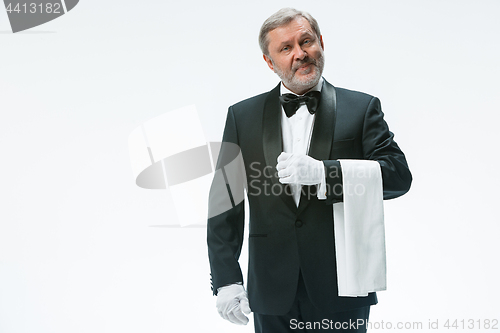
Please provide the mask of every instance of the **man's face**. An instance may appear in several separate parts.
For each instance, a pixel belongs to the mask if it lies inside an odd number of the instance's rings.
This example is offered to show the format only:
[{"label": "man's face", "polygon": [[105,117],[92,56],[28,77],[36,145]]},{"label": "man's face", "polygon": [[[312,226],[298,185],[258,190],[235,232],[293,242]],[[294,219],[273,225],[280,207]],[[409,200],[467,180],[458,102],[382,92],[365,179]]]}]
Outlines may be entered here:
[{"label": "man's face", "polygon": [[271,70],[277,73],[287,88],[297,94],[302,94],[315,86],[318,82],[321,76],[324,65],[324,47],[322,39],[317,37],[309,23],[305,18],[299,17],[288,24],[277,28],[269,32],[267,37],[269,42],[268,46],[269,56],[264,55],[264,58]]}]

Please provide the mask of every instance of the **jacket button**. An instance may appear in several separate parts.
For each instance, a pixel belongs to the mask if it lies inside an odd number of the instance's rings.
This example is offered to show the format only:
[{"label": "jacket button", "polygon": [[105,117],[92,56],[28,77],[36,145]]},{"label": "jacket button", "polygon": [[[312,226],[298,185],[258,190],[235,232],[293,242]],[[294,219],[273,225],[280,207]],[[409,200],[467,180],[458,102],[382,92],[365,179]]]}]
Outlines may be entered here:
[{"label": "jacket button", "polygon": [[303,224],[301,220],[297,220],[295,223],[295,226],[298,228],[300,228]]}]

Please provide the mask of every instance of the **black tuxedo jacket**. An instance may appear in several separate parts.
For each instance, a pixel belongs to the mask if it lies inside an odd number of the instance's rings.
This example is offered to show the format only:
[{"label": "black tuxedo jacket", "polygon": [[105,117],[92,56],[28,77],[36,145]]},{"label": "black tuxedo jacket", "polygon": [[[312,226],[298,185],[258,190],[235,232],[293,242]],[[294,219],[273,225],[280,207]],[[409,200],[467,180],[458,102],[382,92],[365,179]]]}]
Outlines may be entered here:
[{"label": "black tuxedo jacket", "polygon": [[[324,161],[328,188],[327,200],[318,200],[316,196],[316,186],[304,186],[298,208],[294,202],[288,187],[279,183],[276,171],[277,157],[282,151],[280,89],[279,85],[271,91],[240,102],[229,108],[222,142],[234,143],[240,147],[246,173],[246,185],[249,204],[249,254],[247,290],[252,311],[269,315],[282,315],[288,312],[294,300],[300,269],[310,300],[320,309],[331,312],[342,311],[377,303],[376,293],[371,293],[365,297],[338,297],[332,203],[343,199],[340,189],[343,180],[338,159],[362,159],[379,161],[382,171],[384,199],[391,199],[404,194],[409,190],[412,178],[404,155],[396,143],[384,119],[378,98],[362,93],[333,87],[325,79],[315,120],[308,154],[313,158]],[[243,242],[244,222],[244,202],[236,203],[233,208],[208,220],[207,237],[213,292],[217,295],[217,288],[228,284],[244,281],[238,261]],[[218,161],[219,168],[227,153],[222,148]],[[233,197],[242,194],[230,193]],[[211,192],[212,197],[218,194]]]}]

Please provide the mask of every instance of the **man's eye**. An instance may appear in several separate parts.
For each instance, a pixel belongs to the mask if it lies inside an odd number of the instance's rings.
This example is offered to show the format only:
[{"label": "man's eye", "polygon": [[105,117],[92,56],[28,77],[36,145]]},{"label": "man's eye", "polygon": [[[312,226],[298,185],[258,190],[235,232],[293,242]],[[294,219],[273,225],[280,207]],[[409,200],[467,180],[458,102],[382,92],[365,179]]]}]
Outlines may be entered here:
[{"label": "man's eye", "polygon": [[287,45],[286,47],[283,47],[282,51],[288,51],[290,49]]},{"label": "man's eye", "polygon": [[304,44],[308,44],[312,41],[309,40],[306,40],[302,43]]}]

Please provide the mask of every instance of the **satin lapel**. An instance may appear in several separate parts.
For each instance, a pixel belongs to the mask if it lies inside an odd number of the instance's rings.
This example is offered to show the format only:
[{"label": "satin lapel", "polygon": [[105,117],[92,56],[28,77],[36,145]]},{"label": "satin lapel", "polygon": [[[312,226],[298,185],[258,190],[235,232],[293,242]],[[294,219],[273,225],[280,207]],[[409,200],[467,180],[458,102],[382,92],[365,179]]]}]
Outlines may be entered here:
[{"label": "satin lapel", "polygon": [[[279,188],[280,197],[293,212],[297,212],[297,207],[292,197],[285,193],[291,193],[291,190],[286,186],[280,183],[276,174],[276,170],[277,158],[283,150],[281,124],[281,106],[279,101],[280,89],[280,84],[268,94],[265,102],[263,116],[263,149],[266,162],[266,166],[270,166],[273,167],[272,179],[272,185],[275,189]],[[270,192],[273,193],[277,193],[277,190]]]},{"label": "satin lapel", "polygon": [[[336,115],[336,95],[335,88],[325,80],[324,81],[321,94],[321,98],[316,115],[308,155],[318,160],[328,160],[330,157],[331,147],[333,139]],[[310,191],[304,185],[297,214],[299,214],[306,208],[309,203],[307,196],[314,194],[316,197],[316,190]]]}]

